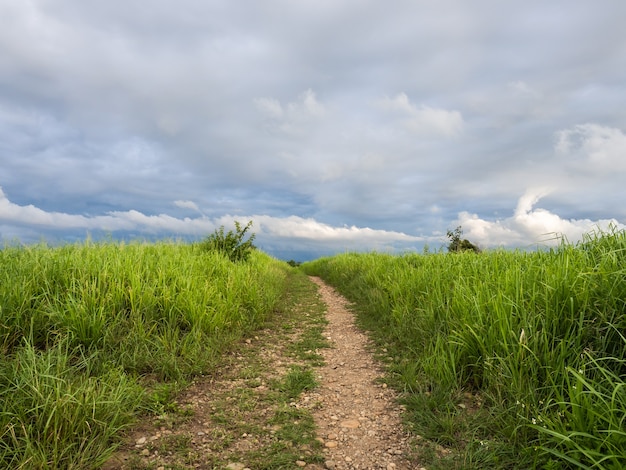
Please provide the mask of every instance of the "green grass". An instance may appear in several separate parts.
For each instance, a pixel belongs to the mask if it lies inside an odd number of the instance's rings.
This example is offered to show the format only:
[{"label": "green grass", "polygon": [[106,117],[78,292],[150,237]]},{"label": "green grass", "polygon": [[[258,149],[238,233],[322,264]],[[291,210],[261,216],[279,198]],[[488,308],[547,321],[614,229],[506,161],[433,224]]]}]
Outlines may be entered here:
[{"label": "green grass", "polygon": [[325,306],[318,296],[316,285],[312,283],[300,272],[295,270],[288,275],[288,286],[281,307],[280,325],[274,323],[272,326],[277,335],[287,334],[282,345],[286,356],[294,361],[283,375],[269,381],[271,392],[265,396],[265,407],[272,410],[272,415],[263,425],[268,425],[274,430],[268,443],[240,457],[250,468],[269,469],[295,468],[295,461],[300,460],[310,463],[323,463],[323,456],[320,450],[321,445],[316,439],[314,419],[309,409],[294,407],[294,403],[303,392],[314,389],[318,385],[313,367],[321,366],[323,362],[317,350],[331,346],[322,336],[323,325],[327,322],[325,318]]},{"label": "green grass", "polygon": [[[514,252],[501,250],[483,253],[437,254],[395,256],[382,254],[344,254],[303,264],[305,272],[319,275],[355,303],[361,324],[372,331],[386,355],[395,386],[405,393],[411,427],[432,443],[429,468],[579,468],[614,469],[626,467],[626,315],[626,232],[593,233],[576,245],[564,244],[550,251]],[[440,453],[438,445],[446,447],[452,452]]]},{"label": "green grass", "polygon": [[[576,246],[565,244],[551,251],[407,255],[346,254],[303,264],[303,270],[322,276],[356,304],[361,324],[374,332],[392,376],[392,383],[403,392],[410,427],[423,436],[422,459],[431,468],[575,468],[614,469],[626,467],[626,232],[592,234]],[[226,256],[178,243],[138,244],[88,243],[52,248],[42,245],[0,249],[0,375],[0,468],[97,468],[115,448],[119,435],[141,412],[170,412],[172,398],[191,378],[216,368],[229,346],[265,323],[284,302],[288,266],[254,249],[247,263],[232,263]],[[278,409],[270,418],[280,438],[251,461],[260,464],[272,455],[274,469],[290,463],[314,441],[311,417],[289,405],[292,399],[315,382],[310,368],[298,364],[272,385]],[[312,307],[306,330],[288,350],[294,359],[319,365],[318,349],[326,345],[321,333],[323,321],[311,284],[304,277],[292,276],[291,299],[294,308],[305,298]],[[249,390],[259,385],[257,364],[242,372]],[[245,413],[255,406],[255,394],[232,396]],[[298,328],[285,321],[274,326],[287,336]],[[187,445],[179,441],[167,444],[184,452]]]},{"label": "green grass", "polygon": [[112,450],[111,444],[117,432],[124,428],[133,417],[133,413],[142,403],[142,390],[133,379],[126,376],[120,368],[113,368],[105,374],[93,376],[89,373],[91,357],[86,357],[62,344],[56,345],[45,351],[37,351],[27,343],[8,361],[3,361],[0,372],[0,395],[3,407],[0,417],[3,431],[0,440],[3,468],[85,468],[95,467],[104,462]]},{"label": "green grass", "polygon": [[[286,469],[297,468],[295,462],[299,460],[309,463],[322,463],[323,459],[320,443],[316,440],[314,420],[310,408],[297,405],[301,394],[317,386],[314,369],[321,362],[317,355],[306,354],[305,347],[327,347],[322,340],[319,326],[325,323],[324,306],[317,293],[317,287],[299,271],[293,270],[288,273],[286,290],[277,312],[253,340],[236,350],[235,363],[223,368],[225,385],[232,381],[234,386],[219,387],[211,392],[210,412],[211,428],[211,451],[195,462],[207,468],[223,468],[230,462],[241,462],[252,469]],[[265,358],[270,350],[273,357],[286,364],[284,370]]]},{"label": "green grass", "polygon": [[316,387],[317,383],[314,376],[313,370],[306,367],[293,365],[290,369],[288,373],[279,381],[274,384],[274,388],[282,393],[288,399],[294,399],[299,396],[302,392],[310,390]]},{"label": "green grass", "polygon": [[202,251],[197,246],[178,243],[137,244],[87,243],[53,248],[43,245],[24,247],[6,247],[0,251],[0,352],[3,358],[0,368],[0,468],[97,468],[115,448],[119,432],[130,424],[140,411],[162,411],[176,392],[194,376],[212,370],[230,344],[263,324],[274,311],[283,293],[288,266],[258,251],[253,251],[247,263],[234,263],[219,253]]}]

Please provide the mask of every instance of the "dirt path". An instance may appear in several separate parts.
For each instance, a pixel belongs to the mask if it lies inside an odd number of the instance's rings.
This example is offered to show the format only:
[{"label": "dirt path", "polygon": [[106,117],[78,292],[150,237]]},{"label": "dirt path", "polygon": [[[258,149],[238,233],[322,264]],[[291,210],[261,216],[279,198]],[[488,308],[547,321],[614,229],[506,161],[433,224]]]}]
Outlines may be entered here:
[{"label": "dirt path", "polygon": [[217,469],[240,470],[308,468],[312,470],[333,469],[420,469],[411,455],[410,442],[401,425],[401,407],[396,403],[394,392],[381,381],[383,374],[368,350],[368,338],[355,326],[353,316],[347,309],[347,301],[319,279],[293,275],[290,292],[281,312],[262,330],[245,340],[228,355],[217,373],[198,378],[157,416],[147,417],[127,435],[126,443],[105,466],[104,470],[131,469]]},{"label": "dirt path", "polygon": [[319,287],[320,294],[327,307],[326,317],[329,323],[324,333],[333,347],[322,352],[326,363],[319,371],[321,386],[305,394],[304,399],[322,403],[313,413],[317,425],[319,438],[325,446],[326,469],[399,469],[420,468],[411,464],[407,458],[411,453],[409,436],[403,432],[401,421],[402,407],[397,404],[394,392],[381,381],[383,373],[367,349],[368,339],[355,325],[353,316],[347,309],[347,301],[319,278],[311,278]]}]

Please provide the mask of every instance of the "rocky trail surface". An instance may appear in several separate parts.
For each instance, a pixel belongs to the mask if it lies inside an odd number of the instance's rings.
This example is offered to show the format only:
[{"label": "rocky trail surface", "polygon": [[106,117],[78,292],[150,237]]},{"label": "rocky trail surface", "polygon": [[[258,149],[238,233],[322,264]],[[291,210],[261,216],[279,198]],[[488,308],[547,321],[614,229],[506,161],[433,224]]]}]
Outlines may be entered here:
[{"label": "rocky trail surface", "polygon": [[393,390],[384,384],[382,367],[373,360],[367,336],[355,326],[353,314],[348,310],[348,302],[320,279],[294,276],[285,309],[270,324],[232,350],[218,373],[198,378],[157,416],[148,417],[128,434],[125,444],[105,466],[105,470],[120,469],[227,469],[231,470],[284,469],[422,469],[416,459],[414,439],[404,431],[401,420],[402,409]]},{"label": "rocky trail surface", "polygon": [[323,351],[325,364],[319,371],[321,378],[319,387],[305,394],[305,398],[323,404],[313,412],[317,426],[319,438],[325,447],[326,469],[401,469],[418,468],[409,461],[411,450],[409,436],[403,430],[401,419],[402,407],[396,403],[396,394],[381,380],[384,374],[367,349],[368,337],[355,326],[353,314],[347,309],[347,301],[319,278],[311,278],[319,287],[320,294],[327,307],[328,324],[324,334],[334,347]]}]

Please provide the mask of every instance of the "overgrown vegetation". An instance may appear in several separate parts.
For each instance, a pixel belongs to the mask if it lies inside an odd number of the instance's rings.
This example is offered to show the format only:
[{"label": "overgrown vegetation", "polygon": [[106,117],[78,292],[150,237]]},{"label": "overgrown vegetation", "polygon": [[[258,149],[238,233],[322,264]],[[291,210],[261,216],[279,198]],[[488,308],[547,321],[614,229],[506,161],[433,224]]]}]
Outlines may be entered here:
[{"label": "overgrown vegetation", "polygon": [[226,233],[223,225],[199,245],[204,251],[212,251],[225,254],[232,262],[247,261],[255,247],[253,244],[255,237],[254,233],[250,234],[247,240],[245,239],[247,232],[251,229],[253,222],[249,221],[245,228],[241,226],[240,222],[235,221],[235,230],[231,230]]},{"label": "overgrown vegetation", "polygon": [[273,311],[283,293],[288,266],[256,250],[248,252],[247,263],[234,263],[216,251],[198,251],[194,246],[174,243],[140,244],[87,243],[54,248],[41,245],[27,247],[6,247],[0,251],[0,351],[3,357],[0,367],[0,468],[97,468],[111,453],[119,433],[143,410],[161,411],[175,391],[186,384],[192,376],[210,371],[230,343],[260,326]]},{"label": "overgrown vegetation", "polygon": [[360,322],[374,333],[385,352],[394,381],[404,393],[412,428],[425,438],[422,456],[431,468],[486,469],[567,468],[626,469],[626,232],[592,233],[576,246],[564,243],[551,251],[524,252],[494,251],[477,256],[463,251],[454,256],[439,254],[394,256],[381,254],[344,254],[302,264],[306,272],[323,277],[357,305]]}]

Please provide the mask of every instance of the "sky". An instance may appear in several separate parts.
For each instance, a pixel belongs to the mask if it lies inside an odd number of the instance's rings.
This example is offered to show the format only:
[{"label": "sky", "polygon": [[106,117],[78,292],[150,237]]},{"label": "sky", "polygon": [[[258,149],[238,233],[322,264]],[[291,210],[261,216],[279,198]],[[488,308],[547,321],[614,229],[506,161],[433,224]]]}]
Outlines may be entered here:
[{"label": "sky", "polygon": [[256,246],[281,259],[305,260],[347,251],[405,252],[443,249],[447,231],[461,225],[464,237],[484,249],[548,247],[564,238],[573,243],[592,230],[626,229],[626,3],[622,0],[471,0],[296,0],[150,0],[0,0],[0,238],[4,243],[71,242],[92,238],[201,240],[219,227],[252,220]]}]

